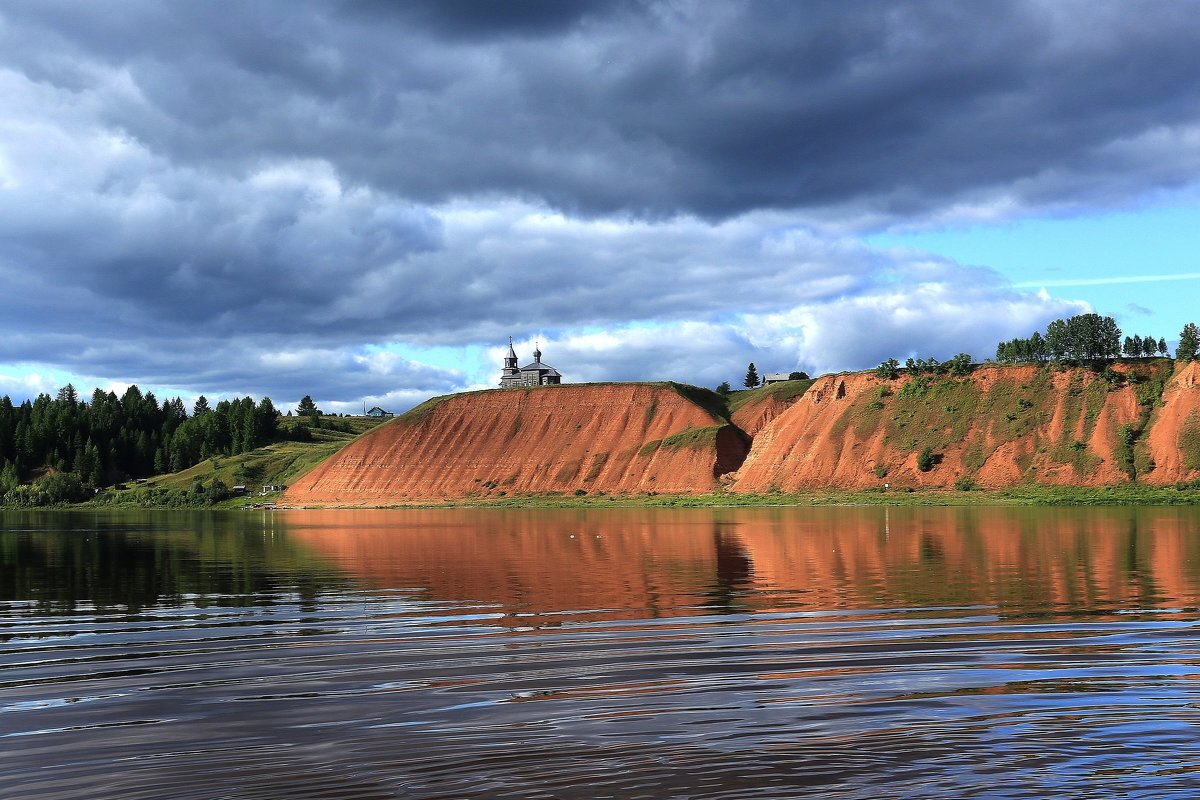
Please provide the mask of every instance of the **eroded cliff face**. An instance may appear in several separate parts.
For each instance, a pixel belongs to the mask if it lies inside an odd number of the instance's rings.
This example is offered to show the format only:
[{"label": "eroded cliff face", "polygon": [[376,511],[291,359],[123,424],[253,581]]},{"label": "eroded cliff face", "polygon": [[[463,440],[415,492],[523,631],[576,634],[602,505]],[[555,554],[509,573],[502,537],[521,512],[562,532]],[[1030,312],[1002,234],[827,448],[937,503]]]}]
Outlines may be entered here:
[{"label": "eroded cliff face", "polygon": [[[966,481],[988,489],[1027,483],[1092,486],[1126,483],[1135,478],[1161,484],[1195,479],[1200,472],[1188,465],[1200,458],[1186,455],[1192,419],[1200,436],[1200,394],[1196,364],[1187,365],[1172,377],[1170,361],[1156,360],[1140,364],[1116,364],[1120,378],[1082,369],[1059,370],[1029,366],[984,366],[965,377],[883,380],[868,372],[822,377],[800,399],[758,430],[746,461],[730,482],[734,491],[754,493],[828,487],[863,488],[880,486],[947,487]],[[928,446],[934,462],[922,470],[918,455]]]},{"label": "eroded cliff face", "polygon": [[1200,480],[1200,363],[1174,368],[1169,360],[1116,364],[1113,372],[1028,366],[984,366],[963,377],[880,379],[870,372],[825,376],[810,384],[760,390],[736,407],[729,420],[708,398],[672,384],[580,385],[453,395],[430,402],[358,439],[295,483],[284,502],[302,505],[382,505],[548,493],[704,493],[720,488],[749,493],[831,488],[979,486],[997,488],[1029,483],[1090,486],[1140,482],[1170,484]]},{"label": "eroded cliff face", "polygon": [[1200,362],[1192,362],[1178,368],[1167,384],[1161,396],[1161,404],[1152,416],[1148,431],[1144,437],[1146,458],[1153,468],[1144,475],[1144,480],[1151,483],[1166,484],[1200,479]]},{"label": "eroded cliff face", "polygon": [[666,384],[611,384],[545,387],[523,390],[495,390],[448,396],[418,408],[363,436],[298,480],[286,493],[285,502],[306,505],[379,505],[550,492],[696,493],[714,490],[719,475],[740,466],[748,447],[746,437],[724,420]]}]

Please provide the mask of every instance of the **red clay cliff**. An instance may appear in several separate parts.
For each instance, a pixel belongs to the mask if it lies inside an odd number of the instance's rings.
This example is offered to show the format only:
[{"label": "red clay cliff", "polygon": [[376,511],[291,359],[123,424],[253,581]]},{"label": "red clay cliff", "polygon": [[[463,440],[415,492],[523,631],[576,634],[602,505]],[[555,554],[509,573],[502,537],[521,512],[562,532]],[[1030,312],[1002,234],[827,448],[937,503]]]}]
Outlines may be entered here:
[{"label": "red clay cliff", "polygon": [[599,384],[484,391],[438,398],[357,439],[295,483],[284,501],[304,505],[382,505],[548,493],[705,493],[721,488],[744,493],[883,486],[996,488],[1025,484],[1095,486],[1129,483],[1172,484],[1200,480],[1200,362],[1176,366],[1167,359],[1149,359],[1143,362],[1120,362],[1107,372],[1043,366],[980,366],[965,376],[882,379],[871,373],[831,374],[788,392],[759,391],[729,415],[711,393],[675,384]]},{"label": "red clay cliff", "polygon": [[669,384],[554,385],[527,389],[491,390],[437,398],[363,436],[302,477],[287,491],[286,502],[309,505],[381,505],[472,497],[492,497],[546,492],[695,493],[715,490],[718,476],[739,466],[747,450],[747,439],[728,422],[684,396]]}]

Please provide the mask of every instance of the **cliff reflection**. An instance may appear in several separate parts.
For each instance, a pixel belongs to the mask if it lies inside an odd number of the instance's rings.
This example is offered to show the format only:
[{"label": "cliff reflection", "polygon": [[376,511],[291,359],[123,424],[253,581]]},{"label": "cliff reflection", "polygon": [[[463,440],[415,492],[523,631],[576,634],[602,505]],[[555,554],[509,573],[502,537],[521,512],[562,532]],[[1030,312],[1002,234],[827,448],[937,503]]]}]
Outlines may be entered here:
[{"label": "cliff reflection", "polygon": [[883,609],[940,606],[997,606],[1004,615],[1053,613],[1059,610],[1104,610],[1200,606],[1200,509],[1150,508],[1058,509],[1016,508],[828,508],[812,509],[419,510],[279,512],[275,514],[0,514],[0,601],[30,601],[48,609],[70,609],[85,604],[134,610],[159,605],[266,602],[272,594],[295,593],[308,605],[352,582],[433,600],[493,605],[505,615],[502,625],[528,625],[527,614],[546,614],[604,611],[606,617],[642,618],[780,610]]},{"label": "cliff reflection", "polygon": [[440,510],[287,512],[283,520],[289,537],[312,548],[371,586],[415,590],[431,598],[494,604],[509,615],[607,609],[631,618],[749,611],[994,605],[1010,615],[1070,608],[1113,609],[1200,604],[1200,514],[1194,509],[1129,508],[1095,509],[964,508],[829,508],[821,509]]}]

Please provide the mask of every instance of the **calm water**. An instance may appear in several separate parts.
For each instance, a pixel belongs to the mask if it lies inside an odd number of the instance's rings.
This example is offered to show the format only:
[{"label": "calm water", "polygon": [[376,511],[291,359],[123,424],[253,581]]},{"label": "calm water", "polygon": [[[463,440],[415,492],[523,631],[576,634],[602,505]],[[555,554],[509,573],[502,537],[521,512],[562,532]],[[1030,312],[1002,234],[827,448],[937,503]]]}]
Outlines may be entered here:
[{"label": "calm water", "polygon": [[0,797],[7,798],[1006,798],[1095,797],[1196,798],[1200,791],[1200,509],[897,509],[721,510],[280,512],[272,514],[0,514]]}]

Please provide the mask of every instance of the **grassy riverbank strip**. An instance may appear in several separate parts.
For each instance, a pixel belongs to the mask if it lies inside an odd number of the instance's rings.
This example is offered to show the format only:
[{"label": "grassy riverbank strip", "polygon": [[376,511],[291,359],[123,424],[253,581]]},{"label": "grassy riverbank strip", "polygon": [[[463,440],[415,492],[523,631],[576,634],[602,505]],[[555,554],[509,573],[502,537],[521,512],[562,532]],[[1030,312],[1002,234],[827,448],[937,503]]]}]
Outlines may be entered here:
[{"label": "grassy riverbank strip", "polygon": [[322,506],[313,508],[487,508],[510,509],[567,508],[648,508],[882,506],[1117,506],[1127,505],[1150,506],[1200,506],[1200,487],[1128,485],[1103,487],[1022,486],[996,490],[852,490],[831,489],[809,490],[790,493],[750,494],[723,492],[691,495],[671,494],[609,494],[579,495],[552,493],[504,497],[447,499],[442,501],[415,501],[409,504]]},{"label": "grassy riverbank strip", "polygon": [[[700,494],[586,494],[549,493],[482,498],[452,498],[396,504],[358,504],[311,506],[315,509],[338,509],[496,508],[501,509],[590,508],[812,507],[831,506],[1037,506],[1200,506],[1200,486],[1153,486],[1133,484],[1120,486],[1086,487],[1026,485],[996,490],[903,489],[897,490],[865,489],[861,490],[817,489],[786,493],[750,494],[727,492]],[[142,490],[123,493],[121,497],[54,507],[79,510],[116,509],[177,510],[181,508],[239,510],[255,504],[258,498],[237,497],[210,504],[156,503],[161,493]]]},{"label": "grassy riverbank strip", "polygon": [[420,504],[424,506],[468,506],[510,508],[562,507],[566,508],[615,507],[759,507],[879,505],[906,506],[963,506],[986,505],[1063,506],[1161,505],[1200,505],[1200,487],[1131,486],[1091,487],[1023,486],[997,490],[931,490],[898,491],[821,489],[789,493],[747,494],[726,492],[692,495],[584,495],[544,494],[482,500],[459,500]]}]

